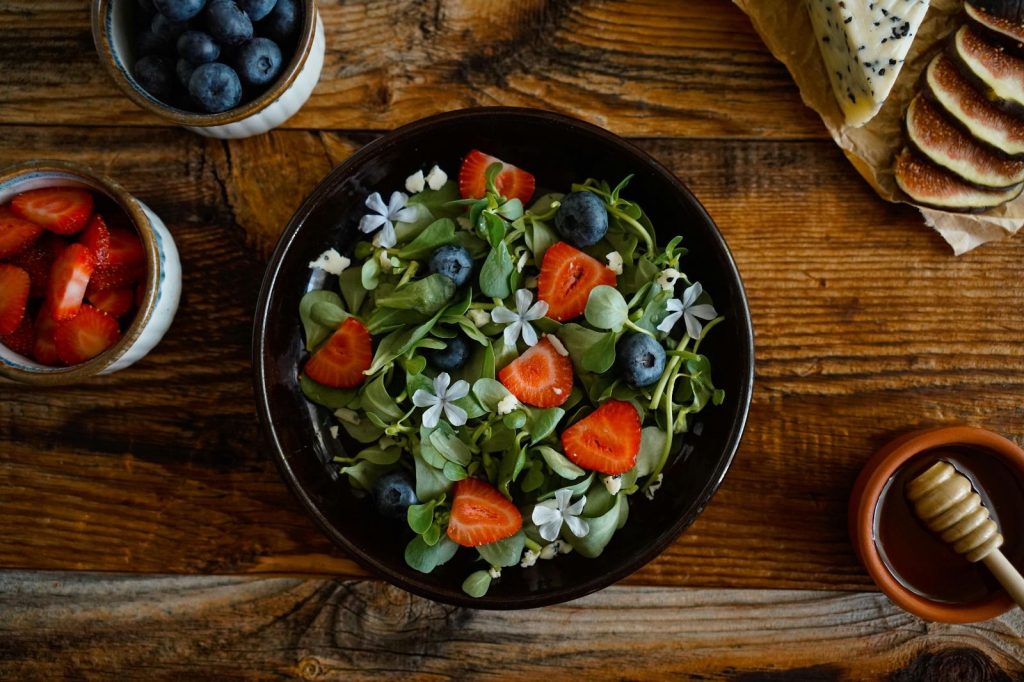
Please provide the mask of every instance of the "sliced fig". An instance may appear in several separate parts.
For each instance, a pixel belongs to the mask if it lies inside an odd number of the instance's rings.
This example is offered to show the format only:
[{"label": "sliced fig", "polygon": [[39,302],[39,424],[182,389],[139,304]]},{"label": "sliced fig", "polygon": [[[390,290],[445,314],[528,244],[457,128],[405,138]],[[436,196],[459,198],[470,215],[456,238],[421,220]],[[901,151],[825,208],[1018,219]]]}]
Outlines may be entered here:
[{"label": "sliced fig", "polygon": [[979,9],[995,17],[1016,23],[1024,22],[1024,0],[970,0],[966,4],[969,10],[971,8]]},{"label": "sliced fig", "polygon": [[978,140],[1009,156],[1024,157],[1024,121],[1013,116],[996,107],[974,88],[968,80],[960,73],[952,59],[947,54],[939,54],[929,65],[925,74],[925,82],[928,96],[939,104],[947,114],[953,118]]},{"label": "sliced fig", "polygon": [[976,141],[949,121],[938,105],[919,95],[911,102],[906,115],[906,126],[908,138],[913,147],[925,157],[937,165],[955,174],[968,183],[986,188],[1004,189],[1024,181],[1024,160],[1013,160],[998,154]]},{"label": "sliced fig", "polygon": [[988,97],[1009,110],[1024,113],[1024,59],[1013,56],[1005,49],[988,41],[975,29],[967,23],[956,32],[953,42],[954,53],[964,68],[966,74],[974,80]]},{"label": "sliced fig", "polygon": [[1024,19],[1010,19],[996,14],[984,8],[984,2],[966,2],[964,7],[967,17],[989,37],[1005,46],[1019,56],[1024,54]]},{"label": "sliced fig", "polygon": [[978,212],[993,208],[1017,197],[1024,185],[1016,185],[1008,189],[996,190],[979,188],[966,183],[955,175],[923,158],[905,147],[897,157],[894,166],[895,178],[898,186],[915,204],[947,211],[962,212]]}]

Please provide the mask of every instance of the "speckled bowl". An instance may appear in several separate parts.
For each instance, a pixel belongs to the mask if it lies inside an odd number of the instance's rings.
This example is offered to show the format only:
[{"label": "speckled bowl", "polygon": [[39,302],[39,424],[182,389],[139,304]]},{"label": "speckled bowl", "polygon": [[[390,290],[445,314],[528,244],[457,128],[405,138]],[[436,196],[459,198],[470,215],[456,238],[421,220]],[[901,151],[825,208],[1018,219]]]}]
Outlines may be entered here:
[{"label": "speckled bowl", "polygon": [[92,32],[98,54],[117,84],[139,106],[170,122],[184,127],[203,136],[226,139],[248,137],[264,133],[280,125],[301,109],[310,96],[319,79],[323,64],[326,44],[324,27],[314,0],[301,0],[304,15],[300,35],[295,52],[277,80],[260,96],[231,110],[215,114],[196,113],[171,106],[153,97],[136,82],[131,71],[135,58],[131,29],[131,19],[137,0],[94,0],[92,8]]},{"label": "speckled bowl", "polygon": [[[545,605],[576,598],[616,582],[654,558],[696,519],[721,483],[737,449],[746,422],[753,385],[753,332],[742,281],[721,233],[695,197],[671,172],[635,146],[601,128],[558,114],[527,109],[489,108],[446,113],[405,126],[368,144],[328,175],[306,200],[284,230],[263,281],[255,320],[253,361],[258,408],[271,451],[285,479],[312,518],[343,551],[402,588],[433,599],[476,608],[518,609]],[[330,246],[344,251],[359,239],[358,224],[368,193],[401,188],[410,172],[438,164],[453,176],[464,153],[475,147],[533,171],[541,188],[565,188],[588,177],[616,180],[635,174],[626,196],[646,207],[664,245],[677,232],[690,252],[683,262],[688,274],[705,285],[725,319],[701,347],[712,359],[715,384],[726,391],[726,403],[703,411],[684,441],[684,454],[665,469],[664,486],[651,502],[640,495],[631,498],[629,520],[598,559],[590,560],[573,553],[525,570],[508,569],[483,598],[474,599],[461,592],[462,580],[475,568],[467,551],[428,575],[406,566],[402,552],[412,533],[402,524],[383,519],[370,504],[353,496],[347,480],[341,480],[331,459],[359,446],[330,437],[329,427],[337,422],[330,412],[305,400],[298,383],[299,367],[306,356],[298,313],[300,299],[307,290],[323,287],[324,272],[310,270],[307,264]]]},{"label": "speckled bowl", "polygon": [[178,306],[181,289],[181,266],[175,242],[161,219],[139,200],[134,198],[117,183],[84,167],[59,161],[41,160],[0,170],[0,205],[22,192],[47,187],[80,187],[108,197],[124,212],[139,235],[146,253],[147,267],[144,297],[133,320],[117,343],[106,351],[86,362],[68,367],[54,367],[43,365],[23,356],[0,344],[0,376],[25,383],[44,385],[72,384],[95,376],[113,373],[129,366],[141,359],[157,345],[171,325]]}]

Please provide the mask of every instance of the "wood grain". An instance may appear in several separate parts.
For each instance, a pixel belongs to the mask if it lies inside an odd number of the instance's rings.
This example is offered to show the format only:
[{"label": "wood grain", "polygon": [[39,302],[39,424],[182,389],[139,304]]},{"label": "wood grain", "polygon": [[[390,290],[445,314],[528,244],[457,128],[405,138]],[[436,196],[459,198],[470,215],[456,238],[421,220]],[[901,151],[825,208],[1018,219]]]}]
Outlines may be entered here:
[{"label": "wood grain", "polygon": [[987,623],[971,626],[926,624],[898,610],[878,594],[790,591],[612,588],[569,604],[521,613],[483,612],[440,605],[373,581],[169,577],[131,578],[82,574],[0,573],[0,676],[19,680],[68,678],[167,679],[171,678],[353,680],[398,677],[405,679],[536,679],[540,676],[584,675],[590,679],[800,680],[882,679],[940,682],[992,682],[1024,679],[1024,614],[1017,610]]},{"label": "wood grain", "polygon": [[[830,143],[821,141],[646,140],[638,142],[687,181],[721,226],[745,277],[758,340],[757,385],[748,433],[726,483],[694,526],[664,554],[630,579],[636,585],[863,590],[872,586],[853,554],[845,532],[846,498],[858,469],[876,447],[903,429],[962,422],[993,428],[1021,442],[1024,437],[1024,361],[1019,344],[1024,331],[1024,285],[1019,276],[1024,240],[992,244],[957,260],[911,210],[878,202]],[[327,170],[368,138],[327,132],[281,131],[236,144],[205,140],[182,131],[161,131],[157,145],[148,129],[7,127],[0,143],[0,163],[52,155],[90,164],[120,180],[165,219],[179,243],[185,272],[185,296],[174,326],[157,351],[128,371],[72,388],[42,389],[0,384],[0,566],[7,568],[200,573],[260,572],[360,576],[360,570],[331,546],[299,510],[261,446],[252,399],[249,355],[250,325],[263,263],[288,216]]]},{"label": "wood grain", "polygon": [[[524,0],[513,2],[470,0],[318,0],[326,30],[327,50],[321,81],[305,108],[285,125],[292,128],[384,130],[431,114],[469,106],[498,105],[528,106],[569,112],[624,134],[657,136],[826,137],[824,126],[802,103],[785,69],[764,48],[744,15],[727,0],[697,3],[674,0]],[[92,44],[87,0],[9,0],[0,4],[0,123],[87,125],[160,125],[159,119],[131,103],[107,74]]]}]

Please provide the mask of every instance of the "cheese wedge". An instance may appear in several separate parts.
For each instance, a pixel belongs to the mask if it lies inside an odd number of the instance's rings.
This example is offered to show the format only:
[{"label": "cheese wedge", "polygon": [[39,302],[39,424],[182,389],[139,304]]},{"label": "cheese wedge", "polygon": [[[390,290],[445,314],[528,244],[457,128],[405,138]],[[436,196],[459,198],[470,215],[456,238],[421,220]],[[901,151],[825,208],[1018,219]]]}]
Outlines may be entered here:
[{"label": "cheese wedge", "polygon": [[929,0],[806,0],[815,35],[837,100],[841,106],[847,125],[858,127],[867,123],[878,113],[892,89],[929,6]]}]

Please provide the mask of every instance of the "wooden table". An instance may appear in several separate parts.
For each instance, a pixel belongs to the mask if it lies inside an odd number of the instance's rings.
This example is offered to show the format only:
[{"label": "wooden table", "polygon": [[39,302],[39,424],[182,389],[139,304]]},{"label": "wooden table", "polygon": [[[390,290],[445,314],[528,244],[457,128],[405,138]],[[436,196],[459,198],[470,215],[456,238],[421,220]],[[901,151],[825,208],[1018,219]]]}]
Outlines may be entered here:
[{"label": "wooden table", "polygon": [[[254,139],[222,143],[165,126],[124,98],[94,56],[86,0],[1,0],[0,10],[0,163],[50,157],[85,163],[119,180],[163,217],[176,237],[184,265],[184,297],[174,326],[158,350],[130,370],[72,388],[44,389],[0,384],[0,621],[0,678],[288,677],[354,679],[380,674],[490,678],[584,671],[594,678],[693,676],[700,679],[1005,679],[1024,675],[1024,615],[1019,611],[977,626],[930,625],[900,611],[874,590],[846,537],[846,499],[856,473],[874,448],[906,428],[965,422],[1024,439],[1023,238],[990,245],[958,259],[911,209],[882,203],[857,176],[738,10],[724,0],[320,0],[329,46],[321,82],[305,109],[281,129]],[[757,334],[757,382],[749,429],[733,468],[704,515],[663,555],[620,585],[563,606],[522,613],[493,613],[451,608],[416,598],[370,577],[316,531],[284,485],[260,440],[250,380],[250,324],[264,263],[290,214],[327,171],[380,132],[437,111],[491,104],[534,106],[572,113],[634,139],[689,184],[724,232],[745,278]]]}]

